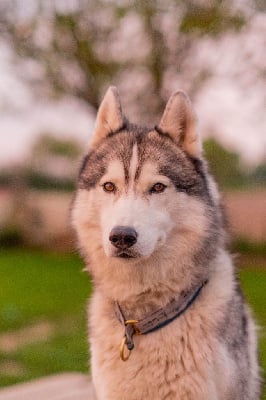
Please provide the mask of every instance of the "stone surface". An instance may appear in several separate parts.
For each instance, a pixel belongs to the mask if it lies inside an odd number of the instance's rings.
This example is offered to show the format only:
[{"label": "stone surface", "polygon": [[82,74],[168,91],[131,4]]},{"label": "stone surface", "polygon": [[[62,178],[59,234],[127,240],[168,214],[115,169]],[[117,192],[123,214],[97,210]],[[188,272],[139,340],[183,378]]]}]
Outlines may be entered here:
[{"label": "stone surface", "polygon": [[16,385],[6,388],[0,390],[0,400],[77,400],[93,400],[93,395],[92,386],[88,376],[78,373],[65,373],[62,374],[50,376],[26,383]]}]

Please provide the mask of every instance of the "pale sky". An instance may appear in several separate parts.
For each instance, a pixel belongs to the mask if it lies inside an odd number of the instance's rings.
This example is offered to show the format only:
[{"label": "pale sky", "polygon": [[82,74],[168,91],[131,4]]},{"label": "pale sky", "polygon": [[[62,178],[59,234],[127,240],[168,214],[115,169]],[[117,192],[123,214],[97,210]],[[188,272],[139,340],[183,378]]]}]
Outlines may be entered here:
[{"label": "pale sky", "polygon": [[[261,84],[261,80],[257,80],[254,72],[258,66],[265,63],[266,14],[260,14],[254,20],[249,29],[243,32],[240,40],[236,41],[229,37],[225,37],[220,43],[218,47],[207,40],[201,44],[195,57],[197,62],[211,67],[216,72],[195,100],[194,105],[198,117],[200,129],[204,138],[212,131],[221,143],[231,149],[240,153],[243,160],[254,165],[262,161],[266,156],[266,124],[265,101],[265,88]],[[94,114],[83,104],[76,99],[66,98],[59,102],[36,98],[30,87],[17,76],[16,69],[12,66],[10,50],[0,42],[0,167],[6,165],[23,161],[29,153],[31,145],[40,133],[46,132],[55,134],[62,137],[73,136],[83,143],[85,152],[94,124]],[[251,74],[245,74],[247,55]],[[178,88],[182,88],[178,82],[178,87],[173,87],[173,91]]]},{"label": "pale sky", "polygon": [[5,166],[12,163],[17,163],[27,159],[32,144],[38,137],[42,133],[49,133],[54,134],[60,137],[75,137],[85,145],[89,141],[90,133],[93,129],[94,123],[94,116],[87,106],[72,98],[65,98],[60,101],[54,101],[38,98],[33,93],[30,87],[17,76],[10,59],[9,52],[5,47],[0,47],[0,52],[2,56],[0,59],[0,166]]}]

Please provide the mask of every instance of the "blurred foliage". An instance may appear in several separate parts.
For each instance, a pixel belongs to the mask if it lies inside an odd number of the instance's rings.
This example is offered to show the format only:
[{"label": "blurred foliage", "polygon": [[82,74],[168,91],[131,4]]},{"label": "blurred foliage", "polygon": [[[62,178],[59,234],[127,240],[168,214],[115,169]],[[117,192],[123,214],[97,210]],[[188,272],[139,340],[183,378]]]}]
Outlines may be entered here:
[{"label": "blurred foliage", "polygon": [[[127,96],[138,108],[138,115],[151,120],[162,110],[173,84],[177,80],[191,86],[186,88],[192,96],[209,76],[211,72],[199,67],[196,74],[193,61],[193,53],[197,46],[199,40],[207,35],[215,40],[228,31],[237,33],[246,23],[244,12],[228,0],[221,2],[217,0],[202,2],[191,0],[183,2],[175,0],[135,1],[126,0],[122,2],[114,0],[80,0],[69,2],[36,0],[30,12],[21,12],[22,2],[18,0],[3,0],[0,5],[0,34],[13,48],[17,56],[25,60],[34,60],[41,68],[43,75],[36,77],[35,83],[51,95],[69,94],[78,97],[97,109],[106,87],[112,82],[128,91],[128,82],[135,82]],[[145,104],[149,104],[149,116],[146,111]]]},{"label": "blurred foliage", "polygon": [[0,234],[0,249],[3,248],[9,248],[18,247],[22,246],[24,242],[22,233],[18,226],[11,225],[7,225],[9,226],[1,227]]},{"label": "blurred foliage", "polygon": [[204,142],[204,152],[205,156],[208,161],[209,169],[222,189],[234,189],[258,186],[266,186],[266,164],[262,164],[251,170],[248,169],[242,165],[238,154],[228,150],[218,143],[215,139],[211,138]]},{"label": "blurred foliage", "polygon": [[254,171],[252,172],[251,177],[252,181],[255,183],[261,184],[262,183],[266,184],[266,163],[264,163],[259,165],[258,165]]},{"label": "blurred foliage", "polygon": [[10,171],[4,170],[0,170],[0,187],[3,187],[10,186],[12,178]]},{"label": "blurred foliage", "polygon": [[187,2],[190,3],[190,7],[187,8],[180,25],[180,31],[184,33],[192,33],[190,32],[203,33],[217,35],[227,30],[230,26],[235,28],[237,30],[241,28],[245,24],[245,20],[243,16],[238,14],[233,14],[227,13],[227,10],[223,6],[222,2],[214,2],[210,8],[210,4],[206,2],[206,5],[200,4],[196,2]]},{"label": "blurred foliage", "polygon": [[216,141],[213,139],[207,139],[204,144],[205,155],[208,161],[210,171],[214,176],[221,188],[240,187],[247,183],[247,178],[243,171],[241,171],[240,166],[239,156],[235,153],[227,150],[223,147]]},{"label": "blurred foliage", "polygon": [[266,241],[264,242],[253,242],[246,240],[248,239],[241,238],[236,239],[238,240],[234,240],[233,247],[234,251],[238,252],[242,255],[249,255],[266,257]]},{"label": "blurred foliage", "polygon": [[59,139],[49,134],[45,134],[40,136],[38,140],[33,145],[30,158],[26,164],[5,169],[0,172],[0,186],[10,186],[20,191],[29,188],[41,190],[73,191],[75,187],[75,183],[77,178],[78,168],[82,152],[81,148],[78,142],[73,139]]},{"label": "blurred foliage", "polygon": [[64,156],[70,159],[75,159],[79,157],[81,153],[81,147],[78,142],[73,139],[59,139],[48,133],[43,133],[40,137],[34,144],[31,152],[32,156],[39,158],[43,155],[45,156],[49,155],[60,156]]},{"label": "blurred foliage", "polygon": [[27,186],[41,190],[58,190],[73,191],[74,189],[77,176],[78,165],[81,157],[82,151],[80,144],[74,139],[67,139],[57,138],[50,134],[46,133],[39,137],[32,147],[31,157],[25,170],[25,181]]},{"label": "blurred foliage", "polygon": [[56,177],[49,175],[49,173],[41,172],[37,171],[32,168],[19,169],[15,168],[9,168],[9,170],[0,171],[0,187],[6,187],[15,188],[19,190],[21,185],[21,190],[34,189],[47,191],[51,190],[72,192],[75,188],[75,183],[76,179],[72,177],[68,178]]},{"label": "blurred foliage", "polygon": [[25,182],[28,188],[30,188],[40,190],[45,190],[68,191],[73,192],[75,188],[75,182],[73,179],[61,178],[56,178],[44,173],[40,173],[36,171],[32,170],[28,170],[25,175]]},{"label": "blurred foliage", "polygon": [[27,164],[13,167],[0,171],[0,186],[10,186],[14,188],[24,190],[30,188],[41,190],[73,191],[75,187],[80,159],[81,159],[82,151],[80,144],[74,139],[68,139],[56,138],[51,134],[45,133],[39,137],[32,147]]}]

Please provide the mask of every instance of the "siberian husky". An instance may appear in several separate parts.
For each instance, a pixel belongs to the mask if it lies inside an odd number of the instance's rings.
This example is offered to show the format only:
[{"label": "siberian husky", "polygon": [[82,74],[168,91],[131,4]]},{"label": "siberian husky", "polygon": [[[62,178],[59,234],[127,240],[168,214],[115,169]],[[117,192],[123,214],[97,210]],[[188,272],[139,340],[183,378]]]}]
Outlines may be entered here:
[{"label": "siberian husky", "polygon": [[116,88],[110,87],[100,106],[90,147],[81,167],[72,216],[73,224],[77,233],[80,249],[94,283],[94,293],[90,302],[89,321],[92,377],[96,400],[258,400],[260,391],[256,331],[250,312],[242,296],[229,253],[226,249],[226,233],[219,193],[204,161],[194,113],[188,97],[181,91],[174,93],[167,104],[160,123],[152,129],[133,125],[124,116]]}]

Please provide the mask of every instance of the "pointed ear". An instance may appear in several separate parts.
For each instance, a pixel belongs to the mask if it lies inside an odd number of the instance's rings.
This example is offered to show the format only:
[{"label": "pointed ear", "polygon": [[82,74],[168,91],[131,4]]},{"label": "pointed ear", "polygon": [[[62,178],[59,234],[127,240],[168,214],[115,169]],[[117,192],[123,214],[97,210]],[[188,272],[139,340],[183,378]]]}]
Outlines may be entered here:
[{"label": "pointed ear", "polygon": [[183,91],[178,91],[170,97],[159,125],[159,128],[170,136],[178,146],[182,147],[187,153],[194,157],[200,156],[202,147],[196,124],[196,118],[190,101],[187,95]]},{"label": "pointed ear", "polygon": [[123,127],[124,122],[124,118],[122,112],[118,91],[115,87],[109,87],[104,97],[100,106],[97,114],[94,133],[89,147],[93,147],[96,145],[110,133],[118,130]]}]

